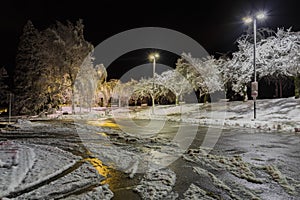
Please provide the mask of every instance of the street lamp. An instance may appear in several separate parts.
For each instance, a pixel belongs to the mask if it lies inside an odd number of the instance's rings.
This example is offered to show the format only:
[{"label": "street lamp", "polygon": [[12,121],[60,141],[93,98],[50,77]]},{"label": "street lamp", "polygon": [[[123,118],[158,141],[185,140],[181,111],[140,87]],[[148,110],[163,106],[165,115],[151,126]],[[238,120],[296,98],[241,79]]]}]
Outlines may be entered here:
[{"label": "street lamp", "polygon": [[243,18],[244,23],[248,24],[252,22],[253,22],[253,41],[254,39],[253,46],[253,58],[254,76],[254,80],[251,84],[251,96],[253,97],[254,105],[254,119],[256,119],[256,99],[258,95],[258,83],[256,77],[257,76],[256,73],[256,22],[257,20],[261,20],[265,18],[266,17],[264,13],[262,12],[260,12],[255,15],[248,17]]},{"label": "street lamp", "polygon": [[[152,88],[153,86],[153,90],[154,92],[155,84],[155,75],[156,59],[160,58],[159,57],[159,54],[157,53],[153,53],[149,55],[149,60],[152,61],[153,61],[153,84]],[[152,114],[154,114],[154,105],[155,107],[154,103],[154,100],[152,97]]]}]

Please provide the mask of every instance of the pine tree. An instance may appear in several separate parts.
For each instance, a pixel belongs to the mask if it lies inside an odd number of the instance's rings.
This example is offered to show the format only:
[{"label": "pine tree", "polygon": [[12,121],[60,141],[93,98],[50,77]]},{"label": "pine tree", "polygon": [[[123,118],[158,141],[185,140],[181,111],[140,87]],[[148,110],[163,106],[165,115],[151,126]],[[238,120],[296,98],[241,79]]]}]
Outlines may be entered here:
[{"label": "pine tree", "polygon": [[0,70],[0,108],[6,107],[7,108],[9,102],[8,101],[9,92],[8,81],[9,81],[7,72],[5,68],[3,67],[1,67]]},{"label": "pine tree", "polygon": [[14,75],[14,88],[15,98],[14,113],[25,114],[34,114],[40,111],[46,101],[46,97],[44,95],[42,91],[43,90],[42,85],[43,85],[42,78],[41,59],[40,48],[42,44],[41,41],[41,36],[39,32],[33,25],[31,21],[28,21],[24,27],[22,36],[20,38],[16,60],[16,67]]},{"label": "pine tree", "polygon": [[73,110],[74,110],[74,87],[77,74],[81,66],[85,59],[94,47],[89,42],[85,41],[83,33],[83,25],[80,19],[75,25],[68,21],[66,25],[59,22],[54,26],[42,31],[38,31],[33,25],[31,21],[28,21],[24,28],[22,36],[20,38],[20,42],[16,59],[16,67],[14,77],[14,92],[16,95],[16,104],[14,108],[15,113],[24,114],[35,114],[45,110],[49,107],[55,107],[65,102],[71,101]]}]

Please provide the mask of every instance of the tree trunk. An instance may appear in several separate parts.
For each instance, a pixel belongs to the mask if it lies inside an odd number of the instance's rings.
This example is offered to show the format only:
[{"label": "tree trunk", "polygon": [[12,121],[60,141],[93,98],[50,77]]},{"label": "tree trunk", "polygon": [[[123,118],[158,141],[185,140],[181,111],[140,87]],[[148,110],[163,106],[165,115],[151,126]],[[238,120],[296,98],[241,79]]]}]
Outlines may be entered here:
[{"label": "tree trunk", "polygon": [[295,92],[295,97],[296,99],[300,98],[300,74],[299,74],[294,78]]},{"label": "tree trunk", "polygon": [[108,107],[108,98],[106,93],[104,91],[103,94],[103,101],[104,99],[103,104],[104,107]]},{"label": "tree trunk", "polygon": [[86,94],[86,111],[87,113],[90,107],[90,102],[88,94]]},{"label": "tree trunk", "polygon": [[89,96],[89,112],[93,111],[92,110],[93,101],[92,96]]},{"label": "tree trunk", "polygon": [[247,91],[247,87],[248,86],[244,85],[243,92],[243,101],[246,102],[248,101]]},{"label": "tree trunk", "polygon": [[119,97],[118,100],[118,106],[120,109],[121,105],[121,97]]},{"label": "tree trunk", "polygon": [[280,78],[279,82],[280,96],[281,99],[282,97],[282,80]]},{"label": "tree trunk", "polygon": [[155,105],[155,100],[153,96],[151,96],[152,102],[152,106],[154,109]]},{"label": "tree trunk", "polygon": [[80,101],[79,107],[80,105],[79,109],[79,113],[82,113],[82,97],[79,97]]},{"label": "tree trunk", "polygon": [[206,104],[208,99],[208,94],[204,94],[204,101],[203,99],[204,103],[205,104]]},{"label": "tree trunk", "polygon": [[72,110],[72,114],[75,114],[75,99],[74,88],[73,86],[71,92],[72,90],[72,105],[71,106]]},{"label": "tree trunk", "polygon": [[155,102],[154,96],[150,95],[152,100],[152,114],[154,114]]},{"label": "tree trunk", "polygon": [[202,97],[201,92],[199,89],[199,96],[198,103],[201,103],[201,95]]},{"label": "tree trunk", "polygon": [[275,91],[275,98],[278,98],[278,80],[276,80],[275,85],[276,86]]},{"label": "tree trunk", "polygon": [[176,95],[175,104],[176,106],[179,105],[179,95]]}]

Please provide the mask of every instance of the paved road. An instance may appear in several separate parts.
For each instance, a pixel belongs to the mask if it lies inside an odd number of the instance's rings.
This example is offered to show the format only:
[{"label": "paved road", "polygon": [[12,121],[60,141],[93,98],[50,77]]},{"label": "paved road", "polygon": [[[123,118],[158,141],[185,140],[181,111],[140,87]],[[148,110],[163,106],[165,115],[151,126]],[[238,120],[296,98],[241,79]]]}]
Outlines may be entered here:
[{"label": "paved road", "polygon": [[[106,177],[102,183],[110,184],[110,188],[114,193],[114,199],[141,199],[139,195],[132,190],[144,178],[144,173],[137,172],[133,178],[129,178],[129,176],[116,166],[112,167],[112,163],[106,162],[104,154],[96,153],[92,156],[93,150],[89,148],[89,143],[92,147],[96,145],[117,146],[130,153],[148,153],[156,149],[160,150],[166,148],[171,151],[173,147],[166,142],[173,142],[180,128],[188,137],[186,144],[190,144],[184,152],[175,154],[171,152],[170,155],[177,155],[176,159],[165,166],[176,173],[176,180],[172,192],[177,193],[179,199],[187,198],[187,190],[192,188],[192,184],[204,191],[203,199],[296,199],[300,199],[300,174],[299,170],[300,162],[300,135],[271,132],[266,133],[248,129],[227,129],[221,130],[221,134],[211,152],[201,146],[208,132],[208,127],[197,127],[186,124],[171,122],[166,122],[162,127],[160,122],[155,122],[144,132],[143,137],[136,137],[137,132],[123,135],[116,123],[110,120],[95,122],[79,122],[82,124],[90,124],[89,128],[78,128],[71,122],[46,122],[51,127],[51,131],[36,126],[27,130],[11,130],[0,134],[0,140],[18,141],[27,144],[50,145],[71,153],[84,159],[93,158],[97,160],[88,160],[92,164],[98,163],[98,167],[104,164],[104,168],[98,168],[99,173]],[[91,139],[91,135],[99,135],[109,139],[99,142],[95,142],[95,138]],[[79,167],[79,165],[63,173],[56,179],[60,179]],[[52,179],[30,189],[35,190],[56,180]],[[148,125],[149,121],[141,120],[136,122],[142,127]],[[75,194],[80,194],[90,191],[93,187],[83,189]],[[88,130],[89,137],[83,137],[78,130],[84,132]],[[115,152],[107,150],[100,152],[111,153]],[[21,192],[13,196],[25,195]],[[24,193],[33,192],[27,189]],[[214,132],[214,128],[210,128],[210,132]],[[220,132],[220,129],[215,129],[215,132]],[[103,132],[99,133],[99,126]],[[105,172],[105,165],[109,166]],[[158,126],[160,131],[156,132]],[[121,125],[126,126],[127,122]]]}]

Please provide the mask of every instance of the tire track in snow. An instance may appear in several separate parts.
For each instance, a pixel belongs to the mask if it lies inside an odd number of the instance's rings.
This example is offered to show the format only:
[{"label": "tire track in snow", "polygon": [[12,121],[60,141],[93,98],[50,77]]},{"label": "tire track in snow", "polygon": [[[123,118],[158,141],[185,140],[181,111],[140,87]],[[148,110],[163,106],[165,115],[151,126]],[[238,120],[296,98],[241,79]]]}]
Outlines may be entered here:
[{"label": "tire track in snow", "polygon": [[21,190],[12,192],[8,195],[5,197],[11,198],[15,198],[19,196],[37,189],[38,188],[43,186],[63,177],[72,172],[81,166],[84,162],[82,160],[71,164],[63,168],[66,168],[61,171],[62,172],[53,175],[53,174],[50,175],[43,180],[32,184],[25,188]]}]

